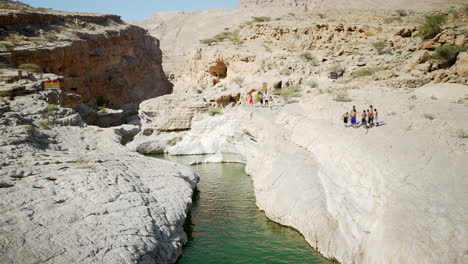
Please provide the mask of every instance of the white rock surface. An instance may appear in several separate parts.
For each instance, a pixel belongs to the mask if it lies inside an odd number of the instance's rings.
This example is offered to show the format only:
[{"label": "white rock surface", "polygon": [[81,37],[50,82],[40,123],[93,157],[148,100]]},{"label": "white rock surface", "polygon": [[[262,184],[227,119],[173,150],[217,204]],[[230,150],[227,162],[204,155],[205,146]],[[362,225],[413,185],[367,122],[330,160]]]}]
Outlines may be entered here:
[{"label": "white rock surface", "polygon": [[186,215],[191,206],[193,190],[199,177],[188,168],[168,162],[145,157],[129,151],[118,143],[124,136],[135,132],[132,126],[109,129],[101,129],[97,127],[60,127],[54,118],[65,110],[61,108],[52,111],[49,116],[51,131],[40,124],[48,105],[40,100],[24,97],[13,101],[0,103],[0,130],[2,134],[0,141],[0,263],[174,263],[182,251],[182,245],[188,241],[183,229]]},{"label": "white rock surface", "polygon": [[[253,179],[258,207],[272,220],[299,230],[310,244],[327,257],[334,258],[343,263],[467,263],[466,246],[468,242],[468,206],[463,201],[467,201],[468,141],[456,133],[461,130],[468,131],[466,105],[454,102],[453,98],[462,97],[468,90],[468,86],[431,85],[418,89],[402,91],[397,89],[374,87],[350,91],[351,103],[333,102],[328,94],[307,94],[300,103],[273,110],[247,107],[195,123],[192,129],[179,144],[169,149],[170,154],[192,154],[217,153],[204,162],[244,161],[247,165],[246,169]],[[372,103],[379,111],[380,126],[369,130],[362,128],[344,128],[340,116],[354,105],[361,109]],[[430,89],[450,89],[450,96],[432,99]],[[433,116],[433,120],[426,118],[429,113]]]},{"label": "white rock surface", "polygon": [[168,132],[186,130],[190,129],[193,119],[207,110],[209,105],[202,97],[194,94],[172,94],[165,96],[159,97],[145,101],[140,104],[139,115],[142,120],[144,120],[143,127],[154,130]]}]

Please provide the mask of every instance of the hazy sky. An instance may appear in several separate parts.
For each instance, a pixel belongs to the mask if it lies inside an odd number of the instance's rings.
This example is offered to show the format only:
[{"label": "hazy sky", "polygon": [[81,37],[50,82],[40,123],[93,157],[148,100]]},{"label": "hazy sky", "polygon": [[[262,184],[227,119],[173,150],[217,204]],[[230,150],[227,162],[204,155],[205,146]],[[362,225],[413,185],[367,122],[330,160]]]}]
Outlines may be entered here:
[{"label": "hazy sky", "polygon": [[124,20],[142,20],[159,11],[179,11],[200,10],[214,8],[235,8],[238,4],[239,0],[20,0],[34,7],[41,7],[52,8],[58,10],[106,13],[121,15]]}]

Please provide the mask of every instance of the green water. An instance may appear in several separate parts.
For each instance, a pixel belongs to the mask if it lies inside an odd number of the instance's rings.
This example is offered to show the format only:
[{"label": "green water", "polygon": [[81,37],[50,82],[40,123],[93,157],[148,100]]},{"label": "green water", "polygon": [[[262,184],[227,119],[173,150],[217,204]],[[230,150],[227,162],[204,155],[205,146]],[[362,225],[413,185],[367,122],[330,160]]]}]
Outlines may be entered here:
[{"label": "green water", "polygon": [[[255,198],[251,181],[244,171],[245,166],[240,164],[205,164],[192,167],[200,174],[200,180],[196,191],[191,215],[187,221],[185,228],[190,240],[184,249],[183,254],[177,264],[238,263],[329,263],[309,246],[304,239],[297,231],[280,225],[268,220],[263,213],[258,210],[255,203]],[[201,157],[186,156],[182,157],[158,156],[158,158],[162,158],[186,165],[190,162]]]}]

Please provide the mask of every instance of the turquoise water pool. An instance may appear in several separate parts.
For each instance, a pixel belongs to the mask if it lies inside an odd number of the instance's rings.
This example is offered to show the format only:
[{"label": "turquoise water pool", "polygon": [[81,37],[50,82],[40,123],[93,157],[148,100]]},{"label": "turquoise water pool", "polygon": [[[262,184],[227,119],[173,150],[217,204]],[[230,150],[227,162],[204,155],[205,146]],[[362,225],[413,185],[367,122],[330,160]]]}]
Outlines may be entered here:
[{"label": "turquoise water pool", "polygon": [[[297,231],[280,225],[268,220],[263,213],[256,206],[252,182],[244,170],[245,166],[240,164],[205,164],[192,167],[200,174],[200,180],[195,193],[192,211],[185,228],[190,240],[184,249],[184,252],[177,264],[239,263],[330,263],[311,248]],[[187,156],[178,157],[162,156],[157,156],[177,163],[184,164],[199,158]]]}]

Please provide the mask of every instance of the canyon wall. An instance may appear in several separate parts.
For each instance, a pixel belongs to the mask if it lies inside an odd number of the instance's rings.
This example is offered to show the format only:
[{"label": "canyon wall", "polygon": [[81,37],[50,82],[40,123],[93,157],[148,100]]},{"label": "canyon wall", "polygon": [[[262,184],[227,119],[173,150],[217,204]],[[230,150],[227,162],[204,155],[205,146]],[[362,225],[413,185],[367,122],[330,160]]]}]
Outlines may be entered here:
[{"label": "canyon wall", "polygon": [[[121,108],[125,106],[135,111],[139,103],[144,100],[172,92],[172,85],[166,78],[161,65],[162,56],[158,40],[150,36],[147,31],[139,27],[123,23],[118,16],[51,12],[43,13],[39,12],[3,11],[0,15],[1,26],[0,35],[4,41],[12,42],[15,47],[11,50],[5,50],[0,53],[0,60],[14,65],[35,64],[40,67],[39,71],[64,76],[62,84],[64,91],[80,94],[83,98],[83,102],[95,104],[98,100],[105,101],[108,107]],[[46,37],[46,41],[41,40]]]}]

